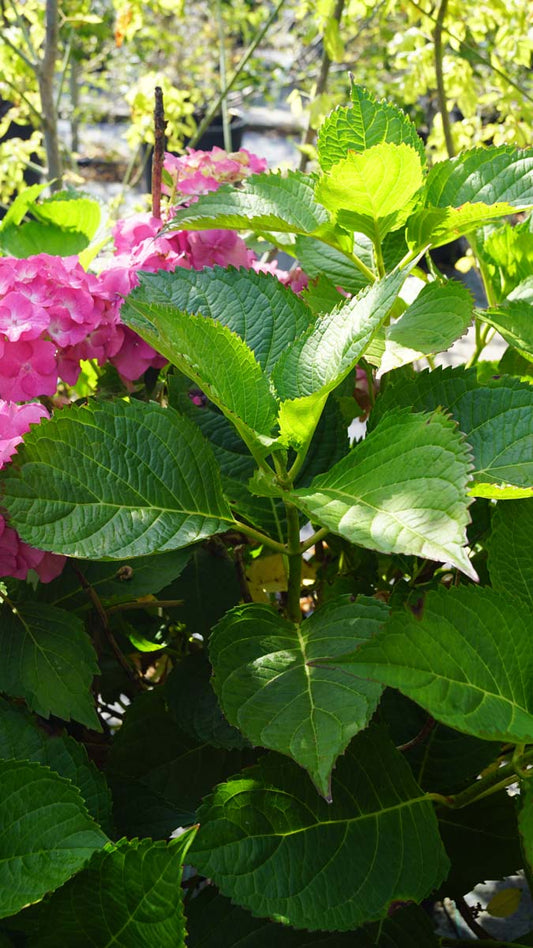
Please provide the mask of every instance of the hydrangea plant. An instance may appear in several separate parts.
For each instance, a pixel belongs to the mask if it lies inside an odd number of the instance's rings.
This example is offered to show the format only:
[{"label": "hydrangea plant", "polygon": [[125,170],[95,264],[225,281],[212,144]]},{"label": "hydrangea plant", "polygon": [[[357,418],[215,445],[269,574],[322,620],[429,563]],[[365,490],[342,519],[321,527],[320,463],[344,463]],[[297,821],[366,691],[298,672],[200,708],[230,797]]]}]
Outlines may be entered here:
[{"label": "hydrangea plant", "polygon": [[[532,620],[533,422],[531,299],[533,152],[506,146],[470,151],[429,168],[415,128],[402,112],[354,86],[350,103],[332,112],[319,132],[317,173],[269,173],[253,155],[215,153],[167,160],[165,218],[141,217],[115,226],[115,252],[90,272],[70,253],[2,258],[1,342],[12,358],[0,375],[2,627],[0,758],[2,858],[0,865],[0,933],[6,944],[162,946],[448,946],[462,941],[437,933],[430,906],[444,897],[454,899],[482,942],[491,938],[463,900],[478,881],[532,868],[533,663],[530,645]],[[479,307],[464,284],[440,274],[429,253],[462,235],[472,243],[488,302]],[[51,214],[57,229],[61,200],[30,204],[34,221],[8,221],[0,245],[26,246]],[[474,324],[476,336],[469,365],[436,369],[434,361]],[[296,265],[288,274],[258,259],[247,238],[292,254]],[[498,364],[479,360],[496,329],[508,345]],[[364,436],[350,444],[347,430],[354,418],[367,422]]]}]

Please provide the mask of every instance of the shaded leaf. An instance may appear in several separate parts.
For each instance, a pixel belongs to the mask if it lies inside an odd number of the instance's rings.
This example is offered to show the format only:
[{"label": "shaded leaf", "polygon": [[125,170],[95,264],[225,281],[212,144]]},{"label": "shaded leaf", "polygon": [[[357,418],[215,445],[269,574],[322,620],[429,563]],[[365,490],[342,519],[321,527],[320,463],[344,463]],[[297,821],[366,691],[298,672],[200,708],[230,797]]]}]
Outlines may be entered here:
[{"label": "shaded leaf", "polygon": [[522,352],[527,353],[529,357],[533,359],[533,306],[527,300],[513,299],[509,298],[503,305],[497,308],[491,307],[485,310],[477,311],[476,315],[479,320],[495,328],[510,345]]},{"label": "shaded leaf", "polygon": [[469,459],[467,448],[449,420],[437,412],[431,416],[403,411],[389,413],[371,434],[325,474],[316,477],[308,488],[295,490],[292,494],[293,501],[309,518],[358,545],[386,553],[405,553],[429,558],[441,562],[452,562],[468,575],[476,576],[464,549],[468,516],[467,484],[469,479]]},{"label": "shaded leaf", "polygon": [[235,750],[229,751],[218,749],[181,731],[174,717],[166,707],[163,694],[156,690],[137,697],[126,714],[122,725],[114,738],[107,768],[108,776],[113,795],[115,819],[119,832],[129,836],[150,836],[156,838],[166,838],[179,827],[192,824],[196,819],[196,811],[203,797],[215,785],[237,771],[252,758]]},{"label": "shaded leaf", "polygon": [[488,564],[492,587],[497,590],[513,598],[518,598],[533,610],[533,552],[530,539],[533,535],[533,506],[529,500],[516,500],[497,505],[492,514],[492,529],[488,544]]},{"label": "shaded leaf", "polygon": [[224,548],[212,545],[196,547],[189,563],[179,578],[161,592],[161,598],[183,600],[183,605],[179,607],[179,621],[185,625],[189,634],[207,639],[213,626],[240,598],[240,589],[234,565]]},{"label": "shaded leaf", "polygon": [[223,714],[211,683],[211,668],[204,652],[198,652],[185,656],[174,668],[165,684],[165,696],[169,707],[181,731],[194,738],[200,743],[227,750],[240,749],[248,743],[238,730],[230,725]]},{"label": "shaded leaf", "polygon": [[[308,276],[312,278],[321,276],[325,276],[336,286],[341,286],[346,292],[357,293],[368,283],[367,278],[341,250],[324,243],[316,238],[305,236],[297,236],[292,251]],[[367,267],[373,268],[373,256],[371,243],[368,248],[355,247],[354,251]]]},{"label": "shaded leaf", "polygon": [[379,100],[363,87],[353,84],[351,90],[352,105],[345,107],[338,107],[327,117],[320,129],[317,143],[320,166],[326,172],[351,151],[362,152],[382,142],[410,145],[419,155],[421,163],[425,164],[425,153],[423,141],[418,135],[415,126],[404,112],[385,100]]},{"label": "shaded leaf", "polygon": [[261,745],[288,755],[307,770],[320,793],[328,799],[331,794],[331,773],[336,759],[344,750],[353,736],[367,725],[378,703],[382,688],[373,682],[360,680],[350,682],[345,674],[307,666],[310,660],[324,654],[341,654],[372,636],[388,616],[386,605],[364,597],[355,603],[349,595],[329,602],[298,626],[282,617],[268,606],[256,603],[239,606],[228,613],[214,629],[210,640],[209,653],[214,673],[213,686],[229,721],[239,728],[253,744]]},{"label": "shaded leaf", "polygon": [[43,905],[39,913],[37,934],[29,943],[37,948],[56,948],[59,931],[62,948],[82,948],[90,944],[105,948],[112,945],[130,948],[141,945],[150,948],[185,948],[185,922],[181,884],[182,867],[195,830],[191,830],[168,843],[145,840],[124,840],[95,854],[86,868],[57,892]]},{"label": "shaded leaf", "polygon": [[28,904],[38,901],[48,892],[54,890],[79,870],[95,851],[105,845],[107,837],[88,815],[79,790],[69,781],[36,762],[0,761],[0,797],[2,804],[0,815],[0,844],[2,855],[0,866],[0,917],[5,917],[15,913]]},{"label": "shaded leaf", "polygon": [[80,619],[65,610],[41,603],[21,602],[14,611],[6,602],[1,607],[0,646],[2,653],[0,668],[0,690],[11,696],[24,698],[31,709],[46,718],[53,714],[65,720],[73,719],[97,730],[100,726],[90,689],[93,677],[99,671],[93,646]]},{"label": "shaded leaf", "polygon": [[412,778],[409,768],[380,729],[372,728],[358,735],[338,764],[333,781],[333,804],[328,804],[319,797],[305,774],[291,762],[277,755],[267,755],[255,768],[219,787],[200,809],[201,826],[190,852],[192,863],[205,875],[213,879],[222,892],[257,915],[285,921],[296,928],[350,930],[365,922],[384,917],[394,899],[421,901],[441,881],[447,870],[447,861],[439,839],[434,811]]},{"label": "shaded leaf", "polygon": [[489,589],[467,586],[429,592],[425,600],[423,618],[417,619],[409,612],[393,614],[384,628],[374,639],[343,659],[332,659],[331,663],[358,676],[369,677],[396,688],[426,709],[438,720],[456,729],[487,740],[516,743],[533,742],[533,656],[528,646],[532,614],[526,607]]},{"label": "shaded leaf", "polygon": [[120,559],[184,547],[202,538],[225,530],[233,518],[222,495],[219,474],[210,448],[196,427],[171,409],[163,409],[154,403],[116,401],[112,403],[93,403],[88,407],[65,410],[30,431],[17,455],[16,466],[11,463],[4,476],[4,503],[17,530],[27,542],[37,547],[78,557],[94,557],[98,559]]}]

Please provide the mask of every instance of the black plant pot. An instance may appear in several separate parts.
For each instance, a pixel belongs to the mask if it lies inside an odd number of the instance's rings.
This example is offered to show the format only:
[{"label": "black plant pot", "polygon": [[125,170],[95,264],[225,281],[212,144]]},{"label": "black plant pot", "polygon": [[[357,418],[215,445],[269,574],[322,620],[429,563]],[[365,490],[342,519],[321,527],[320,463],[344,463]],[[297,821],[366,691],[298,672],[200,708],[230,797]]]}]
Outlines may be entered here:
[{"label": "black plant pot", "polygon": [[[195,145],[194,149],[209,151],[215,147],[224,148],[224,139],[222,117],[218,115],[207,128]],[[232,114],[230,124],[232,144],[232,148],[235,152],[240,149],[246,124],[244,120],[240,114]],[[151,193],[152,185],[152,168],[153,148],[145,145],[145,155],[148,150],[148,156],[146,160],[144,177],[146,190]],[[199,126],[204,116],[200,114],[195,114],[195,118]],[[184,144],[186,148],[190,139],[185,139]]]}]

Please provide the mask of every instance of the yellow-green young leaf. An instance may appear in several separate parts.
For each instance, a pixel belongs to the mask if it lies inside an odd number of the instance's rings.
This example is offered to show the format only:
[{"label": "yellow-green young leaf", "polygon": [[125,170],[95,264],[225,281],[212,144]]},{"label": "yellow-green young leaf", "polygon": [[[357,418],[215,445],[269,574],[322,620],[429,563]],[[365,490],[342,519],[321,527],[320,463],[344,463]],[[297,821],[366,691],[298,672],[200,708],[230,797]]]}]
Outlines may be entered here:
[{"label": "yellow-green young leaf", "polygon": [[315,201],[312,179],[298,171],[290,171],[285,175],[274,173],[254,175],[247,179],[238,190],[230,186],[222,186],[216,191],[200,196],[197,202],[182,210],[178,211],[167,226],[167,230],[187,230],[224,229],[247,230],[252,229],[267,232],[311,234],[329,219],[326,210]]},{"label": "yellow-green young leaf", "polygon": [[253,353],[240,336],[221,323],[209,317],[194,316],[171,305],[158,303],[146,304],[130,297],[124,306],[126,323],[200,387],[203,392],[220,408],[247,440],[257,441],[258,447],[272,444],[271,434],[276,423],[277,405],[271,390],[270,383]]},{"label": "yellow-green young leaf", "polygon": [[374,241],[381,242],[388,232],[399,228],[406,222],[419,200],[419,194],[424,182],[423,168],[417,150],[406,144],[381,143],[361,153],[350,152],[318,180],[315,193],[317,198],[331,213],[343,228],[361,232]]},{"label": "yellow-green young leaf", "polygon": [[485,909],[491,916],[499,918],[508,918],[516,912],[521,902],[522,892],[520,888],[515,887],[503,889],[497,892],[492,897]]},{"label": "yellow-green young leaf", "polygon": [[343,752],[351,738],[368,724],[381,694],[381,687],[370,681],[349,681],[343,673],[308,667],[307,662],[326,653],[343,654],[350,645],[368,640],[387,618],[387,606],[364,597],[355,602],[348,595],[327,603],[299,626],[285,619],[266,605],[255,603],[239,606],[226,614],[213,631],[210,640],[209,653],[214,673],[213,685],[226,716],[253,744],[276,750],[291,757],[307,770],[320,793],[328,800],[331,796],[331,774],[336,758]]},{"label": "yellow-green young leaf", "polygon": [[477,577],[465,551],[467,525],[469,521],[467,487],[470,475],[470,461],[468,447],[452,421],[441,414],[413,414],[405,410],[388,414],[371,434],[325,474],[316,477],[308,487],[291,492],[291,499],[313,522],[328,527],[331,531],[360,546],[386,553],[404,553],[453,564],[472,578]]},{"label": "yellow-green young leaf", "polygon": [[67,779],[36,762],[11,760],[0,762],[0,849],[2,856],[0,863],[0,918],[14,914],[27,905],[41,900],[45,894],[60,886],[83,866],[95,851],[102,848],[108,841],[107,837],[88,814],[79,790]]},{"label": "yellow-green young leaf", "polygon": [[210,447],[194,424],[171,409],[164,409],[154,403],[116,401],[66,409],[29,432],[14,464],[9,465],[3,478],[3,501],[13,524],[24,539],[33,546],[76,557],[103,559],[121,559],[181,548],[226,529],[233,519],[222,493],[219,473]]},{"label": "yellow-green young leaf", "polygon": [[0,665],[0,690],[13,697],[24,698],[30,708],[46,719],[52,714],[65,720],[72,719],[100,731],[100,724],[94,708],[94,700],[90,690],[94,676],[99,672],[95,651],[81,619],[72,613],[44,603],[27,601],[17,604],[16,610],[4,602],[0,607],[0,650],[2,654]]},{"label": "yellow-green young leaf", "polygon": [[[216,267],[199,271],[178,267],[173,272],[139,273],[140,285],[129,295],[121,310],[121,320],[137,329],[136,322],[140,322],[140,329],[144,326],[143,316],[154,326],[153,333],[171,341],[173,325],[180,319],[175,314],[176,310],[190,314],[208,317],[226,326],[240,337],[253,352],[258,363],[268,373],[288,345],[313,322],[311,311],[303,300],[271,274],[242,269]],[[344,257],[347,267],[350,262]]]},{"label": "yellow-green young leaf", "polygon": [[20,223],[5,222],[0,232],[0,246],[5,253],[17,257],[25,257],[45,251],[50,254],[65,256],[76,254],[84,250],[97,232],[101,217],[101,211],[99,203],[86,197],[78,197],[67,192],[61,192],[40,203],[32,201],[27,208],[35,219]]},{"label": "yellow-green young leaf", "polygon": [[431,411],[441,407],[451,413],[471,448],[473,455],[473,483],[470,488],[471,495],[500,499],[531,496],[533,489],[533,389],[530,385],[508,377],[491,384],[478,385],[476,371],[459,368],[420,372],[411,377],[392,382],[378,399],[370,418],[371,429],[387,411],[409,406],[416,411]]},{"label": "yellow-green young leaf", "polygon": [[396,688],[426,709],[436,719],[458,730],[488,740],[516,743],[531,743],[533,739],[533,654],[530,648],[532,613],[527,607],[490,589],[468,586],[430,592],[426,598],[422,619],[416,619],[410,612],[394,613],[377,637],[342,659],[333,659],[330,663],[360,677],[369,677]]},{"label": "yellow-green young leaf", "polygon": [[333,803],[327,804],[317,793],[305,773],[290,760],[276,754],[268,754],[254,767],[217,788],[199,811],[200,829],[190,850],[190,862],[203,874],[213,880],[222,893],[257,916],[283,921],[297,929],[349,931],[364,923],[385,917],[394,900],[419,902],[441,883],[448,870],[448,861],[440,840],[433,806],[414,781],[409,767],[382,730],[373,726],[357,736],[338,763],[332,781]]},{"label": "yellow-green young leaf", "polygon": [[492,514],[492,527],[488,545],[488,567],[493,588],[512,597],[520,599],[533,610],[533,548],[531,540],[533,536],[533,503],[528,500],[512,500],[504,504],[498,504]]},{"label": "yellow-green young leaf", "polygon": [[354,84],[351,89],[352,104],[347,107],[338,107],[328,116],[320,129],[318,139],[318,150],[320,166],[325,173],[339,161],[347,156],[349,151],[362,152],[382,142],[397,144],[405,143],[416,150],[424,166],[426,161],[424,145],[416,130],[416,126],[403,111],[390,103],[376,99],[372,94],[362,87]]},{"label": "yellow-green young leaf", "polygon": [[121,946],[169,946],[185,948],[186,936],[181,880],[183,865],[196,830],[193,828],[170,842],[143,840],[123,840],[95,854],[87,867],[52,896],[39,911],[36,934],[30,940],[30,948],[56,948],[59,932],[63,948],[80,948],[84,945],[97,945],[101,948]]}]

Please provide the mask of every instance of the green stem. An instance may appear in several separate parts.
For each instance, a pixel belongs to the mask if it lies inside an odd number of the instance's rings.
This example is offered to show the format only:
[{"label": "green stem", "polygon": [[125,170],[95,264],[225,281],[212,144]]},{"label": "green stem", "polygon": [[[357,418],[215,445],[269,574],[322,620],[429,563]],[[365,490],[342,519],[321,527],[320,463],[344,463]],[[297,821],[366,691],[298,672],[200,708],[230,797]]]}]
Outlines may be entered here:
[{"label": "green stem", "polygon": [[[222,12],[221,0],[216,0],[216,7],[219,38],[219,55],[220,87],[222,92],[225,88],[227,83],[225,36],[224,23]],[[230,123],[230,118],[228,108],[227,98],[225,95],[221,102],[223,130],[224,149],[231,154],[232,151],[232,145]]]},{"label": "green stem", "polygon": [[434,49],[435,69],[437,89],[437,97],[447,151],[450,158],[454,157],[455,153],[450,117],[447,102],[444,81],[442,35],[448,0],[441,0],[438,10],[436,22],[433,36],[434,40]]},{"label": "green stem", "polygon": [[377,270],[379,278],[383,278],[386,272],[381,242],[377,234],[373,242],[376,265]]},{"label": "green stem", "polygon": [[232,525],[235,530],[246,535],[257,542],[283,554],[287,553],[287,547],[283,544],[275,540],[266,534],[265,534],[246,524],[236,521]]},{"label": "green stem", "polygon": [[300,544],[300,553],[302,554],[314,546],[320,541],[326,537],[330,531],[328,527],[322,527],[311,536],[308,540],[304,541]]},{"label": "green stem", "polygon": [[195,134],[189,143],[189,147],[194,147],[218,113],[223,102],[235,84],[239,76],[258,46],[261,42],[272,24],[276,19],[286,0],[280,0],[263,26],[258,32],[248,47],[239,61],[231,78],[216,98],[200,124]]},{"label": "green stem", "polygon": [[428,798],[449,808],[456,809],[462,808],[468,805],[496,792],[513,783],[518,779],[516,771],[518,766],[521,770],[526,764],[533,764],[533,748],[522,754],[519,759],[496,769],[462,791],[452,796],[446,796],[436,793],[427,794]]},{"label": "green stem", "polygon": [[285,502],[287,521],[287,527],[288,579],[287,604],[287,617],[298,625],[301,621],[301,612],[300,605],[302,570],[302,560],[299,535],[300,531],[298,510],[292,503]]}]

